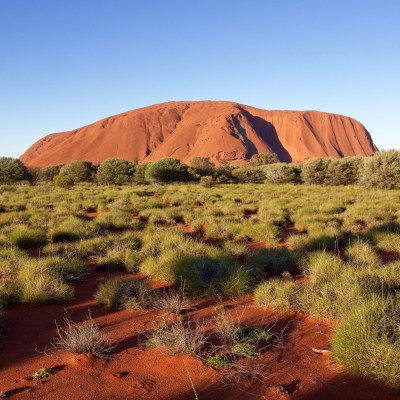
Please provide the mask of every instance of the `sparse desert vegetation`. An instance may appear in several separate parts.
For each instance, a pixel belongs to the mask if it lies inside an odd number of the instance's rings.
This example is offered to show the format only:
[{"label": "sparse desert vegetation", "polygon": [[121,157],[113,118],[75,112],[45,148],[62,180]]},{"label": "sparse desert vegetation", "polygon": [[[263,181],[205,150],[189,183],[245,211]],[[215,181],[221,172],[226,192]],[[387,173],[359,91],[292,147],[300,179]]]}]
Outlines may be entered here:
[{"label": "sparse desert vegetation", "polygon": [[[400,336],[399,326],[398,293],[400,286],[400,225],[396,217],[400,206],[400,196],[398,190],[377,190],[353,185],[343,186],[255,183],[216,184],[204,186],[204,182],[154,184],[107,185],[113,166],[126,175],[131,170],[124,164],[110,160],[105,167],[102,185],[84,181],[93,178],[93,166],[83,163],[59,171],[64,174],[79,174],[79,178],[68,190],[45,183],[31,186],[3,184],[0,196],[0,317],[1,342],[6,346],[15,331],[7,329],[18,304],[19,312],[33,304],[44,312],[58,303],[56,335],[48,342],[61,353],[91,354],[111,363],[119,357],[119,342],[100,328],[97,318],[125,313],[133,341],[129,348],[141,347],[146,354],[185,354],[195,357],[207,371],[211,368],[224,384],[235,385],[245,382],[251,386],[266,382],[270,374],[266,362],[270,354],[285,348],[285,324],[276,329],[271,319],[267,324],[255,317],[268,312],[295,321],[305,314],[333,328],[326,346],[331,350],[330,361],[344,368],[347,373],[395,390],[400,390],[398,359]],[[172,163],[159,163],[150,176],[157,177],[163,167],[168,169],[168,180],[181,178],[184,171]],[[83,295],[79,288],[90,285],[89,301],[91,317],[85,305],[71,317],[63,317],[63,307],[73,313]],[[215,168],[198,159],[189,169],[200,177]],[[228,302],[236,307],[246,304],[242,314],[235,317],[224,305]],[[209,314],[203,316],[197,307],[204,301],[209,301]],[[140,325],[143,315],[148,315],[151,327]],[[250,311],[257,323],[247,321],[246,316]]]}]

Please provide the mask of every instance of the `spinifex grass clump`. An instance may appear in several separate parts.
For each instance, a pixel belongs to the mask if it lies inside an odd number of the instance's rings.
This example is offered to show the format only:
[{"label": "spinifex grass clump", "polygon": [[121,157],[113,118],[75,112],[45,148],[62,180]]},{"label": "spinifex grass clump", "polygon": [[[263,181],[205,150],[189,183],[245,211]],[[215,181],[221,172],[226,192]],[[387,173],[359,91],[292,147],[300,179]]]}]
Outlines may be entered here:
[{"label": "spinifex grass clump", "polygon": [[137,310],[146,308],[153,304],[156,299],[155,293],[150,286],[145,280],[137,279],[124,280],[119,278],[111,279],[101,284],[98,289],[95,295],[95,299],[99,304],[109,308],[124,309]]},{"label": "spinifex grass clump", "polygon": [[14,247],[6,247],[4,248],[0,248],[0,279],[15,279],[21,266],[28,257],[25,251],[19,249]]},{"label": "spinifex grass clump", "polygon": [[373,267],[380,264],[380,259],[372,245],[363,241],[359,240],[350,244],[346,251],[346,255],[348,259],[351,263],[359,268],[364,268]]},{"label": "spinifex grass clump", "polygon": [[73,298],[74,292],[73,288],[68,284],[56,273],[51,271],[44,265],[36,261],[38,260],[31,260],[33,261],[24,263],[19,272],[17,284],[19,289],[19,296],[22,303],[43,303],[50,300],[61,301],[71,300]]},{"label": "spinifex grass clump", "polygon": [[45,245],[47,241],[46,232],[42,230],[30,228],[26,226],[16,226],[11,232],[9,236],[10,242],[18,247],[22,249],[27,249],[36,247],[40,247]]},{"label": "spinifex grass clump", "polygon": [[80,258],[71,256],[67,258],[58,256],[52,256],[50,257],[45,257],[38,260],[37,264],[44,267],[48,272],[57,276],[64,280],[71,281],[76,281],[84,279],[88,274],[88,270],[86,265],[84,261]]},{"label": "spinifex grass clump", "polygon": [[51,237],[53,241],[58,242],[70,242],[77,241],[83,238],[88,235],[88,227],[85,222],[81,219],[73,216],[71,216],[55,226],[51,231]]},{"label": "spinifex grass clump", "polygon": [[10,304],[15,303],[19,301],[20,294],[20,290],[17,283],[14,281],[0,281],[0,309],[4,308]]},{"label": "spinifex grass clump", "polygon": [[369,300],[360,304],[345,316],[334,333],[332,339],[333,358],[351,373],[364,378],[371,378],[384,385],[399,390],[400,384],[400,311],[397,300],[374,296]]},{"label": "spinifex grass clump", "polygon": [[193,292],[202,292],[209,291],[233,294],[240,294],[249,289],[251,275],[243,270],[239,270],[237,265],[230,255],[222,249],[197,242],[178,233],[165,231],[155,232],[144,236],[144,245],[140,252],[143,260],[139,267],[141,271],[156,279],[163,279],[178,285],[183,281],[187,290]]},{"label": "spinifex grass clump", "polygon": [[82,323],[74,323],[67,314],[64,318],[64,325],[62,326],[56,325],[57,329],[57,336],[52,343],[55,348],[78,354],[91,354],[105,360],[112,358],[112,351],[115,347],[102,331],[96,321],[92,319],[90,313]]}]

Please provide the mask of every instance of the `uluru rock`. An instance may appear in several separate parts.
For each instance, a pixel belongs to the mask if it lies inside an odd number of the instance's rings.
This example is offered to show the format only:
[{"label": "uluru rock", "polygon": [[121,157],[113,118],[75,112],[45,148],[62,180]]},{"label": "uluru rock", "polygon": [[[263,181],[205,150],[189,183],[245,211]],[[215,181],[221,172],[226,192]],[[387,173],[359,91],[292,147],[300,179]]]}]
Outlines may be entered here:
[{"label": "uluru rock", "polygon": [[118,157],[123,159],[132,160],[136,157],[142,162],[152,161],[165,157],[175,157],[186,163],[196,156],[210,157],[215,163],[244,163],[255,153],[275,152],[282,162],[301,162],[314,157],[323,157],[366,156],[373,155],[377,150],[368,132],[361,123],[351,118],[335,114],[315,111],[269,111],[231,102],[219,101],[194,101],[192,102],[168,102],[134,110],[110,117],[73,131],[51,134],[44,137],[31,146],[20,158],[29,168],[42,167],[52,164],[68,163],[74,160],[88,160],[97,164],[108,157]]}]

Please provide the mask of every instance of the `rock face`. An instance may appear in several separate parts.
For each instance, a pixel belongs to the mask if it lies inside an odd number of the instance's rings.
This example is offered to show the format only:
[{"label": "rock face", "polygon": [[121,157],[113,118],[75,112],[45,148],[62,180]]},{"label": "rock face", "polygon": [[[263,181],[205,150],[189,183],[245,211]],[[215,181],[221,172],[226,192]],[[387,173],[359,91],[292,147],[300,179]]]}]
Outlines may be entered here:
[{"label": "rock face", "polygon": [[369,134],[362,124],[351,118],[339,115],[314,111],[267,111],[231,102],[217,101],[197,101],[195,102],[169,102],[138,109],[107,118],[73,131],[47,135],[31,146],[20,158],[29,168],[41,167],[58,163],[67,163],[77,159],[91,161],[97,164],[108,157],[117,157],[133,161],[135,156],[142,162],[152,161],[165,157],[175,157],[186,163],[196,156],[208,156],[216,163],[245,163],[253,154],[271,151],[277,154],[280,160],[286,162],[301,162],[314,157],[369,156],[378,151]]}]

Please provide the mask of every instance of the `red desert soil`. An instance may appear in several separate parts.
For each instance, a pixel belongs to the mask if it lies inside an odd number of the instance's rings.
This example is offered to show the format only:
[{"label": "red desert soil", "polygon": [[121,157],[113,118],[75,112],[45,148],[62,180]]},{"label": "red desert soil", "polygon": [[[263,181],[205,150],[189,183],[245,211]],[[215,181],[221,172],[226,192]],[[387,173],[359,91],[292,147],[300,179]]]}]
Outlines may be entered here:
[{"label": "red desert soil", "polygon": [[[311,348],[327,349],[331,327],[326,323],[302,314],[281,314],[253,306],[250,297],[246,297],[225,301],[224,305],[234,318],[249,326],[262,326],[279,335],[282,339],[262,356],[265,363],[266,378],[261,382],[230,387],[225,386],[220,382],[218,373],[195,358],[187,356],[171,356],[159,349],[147,349],[140,342],[138,332],[150,329],[163,317],[158,311],[136,312],[107,310],[96,305],[93,296],[97,286],[108,274],[103,272],[96,272],[92,265],[90,279],[76,285],[76,301],[64,304],[50,304],[38,306],[16,306],[7,310],[6,317],[8,336],[0,346],[0,390],[5,391],[7,396],[14,399],[78,400],[108,400],[195,399],[189,376],[200,400],[225,399],[311,399],[320,400],[357,399],[361,400],[396,399],[400,397],[366,383],[350,379],[331,363],[328,356],[314,353]],[[92,315],[117,345],[114,358],[107,363],[89,357],[51,351],[45,352],[55,335],[55,321],[61,323],[66,309],[72,320],[81,321],[90,309]],[[191,318],[198,318],[206,323],[215,313],[214,309],[215,303],[206,298],[193,303],[195,309],[189,313]],[[33,373],[43,367],[53,368],[56,374],[41,381],[31,379]],[[154,288],[163,288],[163,282],[153,282]]]},{"label": "red desert soil", "polygon": [[243,163],[256,153],[275,152],[281,161],[290,162],[301,162],[314,157],[338,157],[359,155],[365,156],[374,154],[377,149],[363,125],[351,118],[339,115],[314,111],[268,111],[227,101],[198,101],[196,102],[169,102],[138,109],[107,118],[73,131],[47,135],[34,144],[21,156],[21,160],[29,167],[42,167],[51,164],[66,163],[79,159],[99,163],[106,158],[115,157],[132,160],[137,156],[140,162],[152,161],[165,157],[175,157],[187,163],[194,156],[207,156],[217,163]]}]

